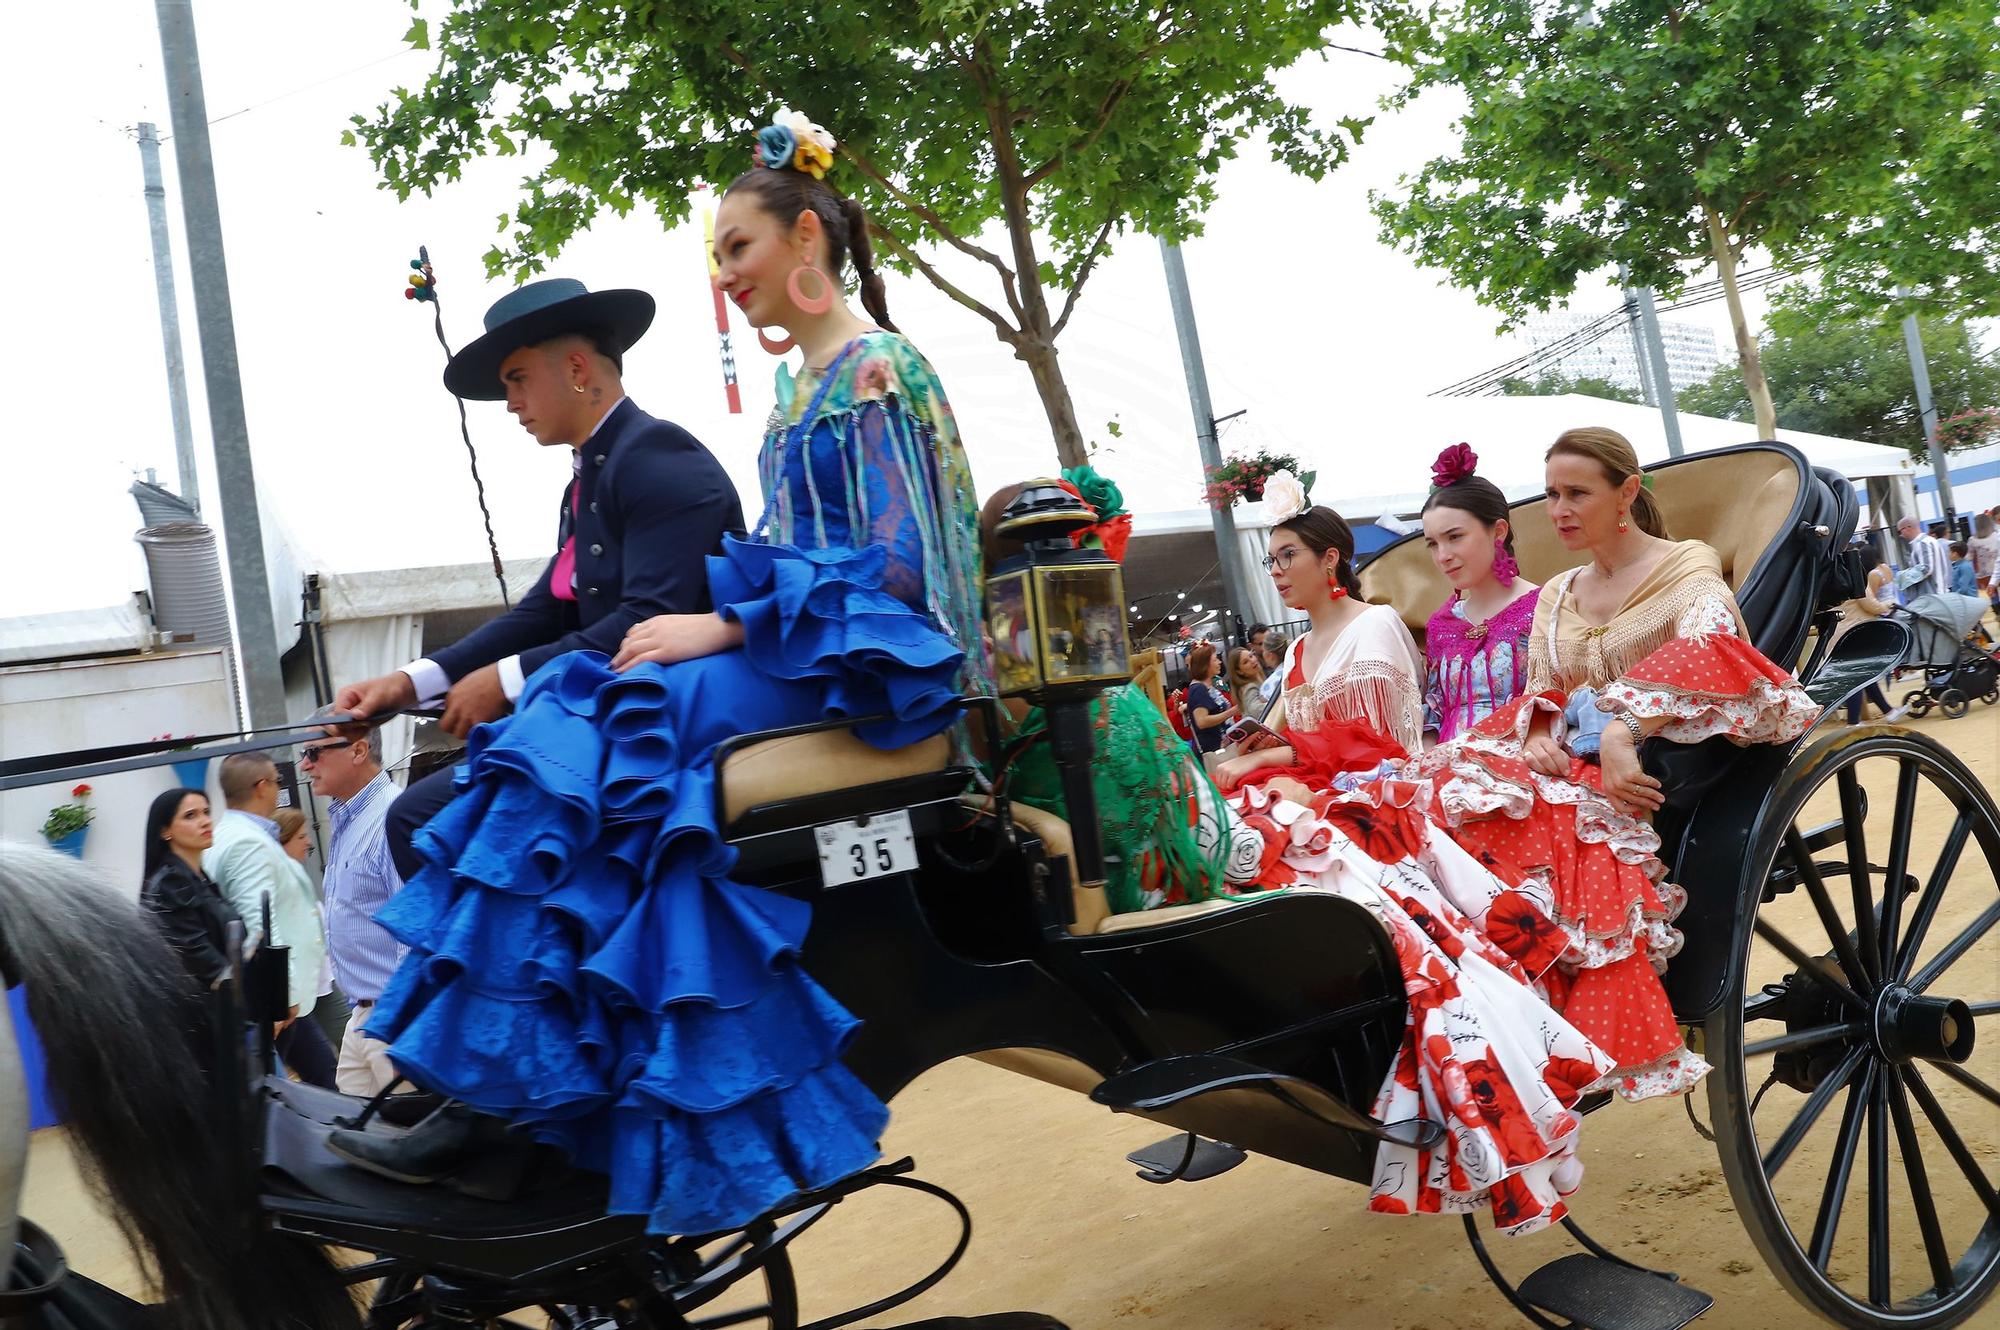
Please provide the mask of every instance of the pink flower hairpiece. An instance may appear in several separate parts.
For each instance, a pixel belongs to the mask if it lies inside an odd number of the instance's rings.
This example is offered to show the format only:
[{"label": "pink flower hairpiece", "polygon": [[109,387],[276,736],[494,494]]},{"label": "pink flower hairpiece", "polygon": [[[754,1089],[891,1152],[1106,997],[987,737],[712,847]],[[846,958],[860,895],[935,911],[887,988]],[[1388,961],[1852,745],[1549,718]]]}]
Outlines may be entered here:
[{"label": "pink flower hairpiece", "polygon": [[1477,455],[1466,443],[1460,442],[1442,450],[1432,465],[1432,483],[1434,488],[1443,488],[1474,475],[1478,461]]}]

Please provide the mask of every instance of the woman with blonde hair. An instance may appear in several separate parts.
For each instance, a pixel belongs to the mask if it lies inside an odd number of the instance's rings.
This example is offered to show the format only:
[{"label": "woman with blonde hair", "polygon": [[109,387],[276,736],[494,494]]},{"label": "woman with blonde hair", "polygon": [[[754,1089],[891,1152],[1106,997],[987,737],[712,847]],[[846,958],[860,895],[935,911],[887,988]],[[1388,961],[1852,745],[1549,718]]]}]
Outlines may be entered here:
[{"label": "woman with blonde hair", "polygon": [[1460,742],[1434,749],[1413,766],[1436,790],[1431,811],[1465,847],[1543,906],[1559,927],[1562,957],[1546,978],[1553,1006],[1618,1063],[1605,1085],[1632,1099],[1685,1091],[1710,1069],[1684,1042],[1659,976],[1683,942],[1672,921],[1687,900],[1683,886],[1668,882],[1651,818],[1665,803],[1660,782],[1641,768],[1640,744],[1648,739],[1692,744],[1721,734],[1737,744],[1790,741],[1806,730],[1819,712],[1792,676],[1753,648],[1714,549],[1699,540],[1674,541],[1628,441],[1610,429],[1583,428],[1561,434],[1546,454],[1547,513],[1566,549],[1587,554],[1589,561],[1545,584],[1533,616],[1524,696],[1477,724]]}]

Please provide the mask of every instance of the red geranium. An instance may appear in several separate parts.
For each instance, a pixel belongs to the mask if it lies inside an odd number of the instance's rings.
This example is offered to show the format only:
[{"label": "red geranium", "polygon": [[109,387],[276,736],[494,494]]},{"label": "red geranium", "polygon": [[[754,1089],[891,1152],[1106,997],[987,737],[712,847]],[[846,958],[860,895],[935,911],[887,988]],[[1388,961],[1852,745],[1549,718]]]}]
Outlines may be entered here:
[{"label": "red geranium", "polygon": [[72,788],[72,796],[78,798],[87,797],[93,793],[92,786],[87,783],[80,783]]}]

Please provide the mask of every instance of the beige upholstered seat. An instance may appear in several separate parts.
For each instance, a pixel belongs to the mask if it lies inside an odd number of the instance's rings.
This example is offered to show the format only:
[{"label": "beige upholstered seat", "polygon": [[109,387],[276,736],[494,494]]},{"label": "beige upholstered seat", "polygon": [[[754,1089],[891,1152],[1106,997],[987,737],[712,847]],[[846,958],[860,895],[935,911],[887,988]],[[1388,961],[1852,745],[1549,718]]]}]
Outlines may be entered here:
[{"label": "beige upholstered seat", "polygon": [[944,770],[952,760],[949,734],[940,734],[905,748],[885,751],[866,744],[845,729],[772,739],[728,754],[719,771],[721,819],[726,826],[751,807]]},{"label": "beige upholstered seat", "polygon": [[[1788,457],[1775,451],[1747,451],[1691,460],[1654,471],[1653,492],[1674,539],[1701,539],[1716,549],[1725,578],[1738,590],[1761,556],[1778,538],[1798,496],[1798,475]],[[1450,587],[1436,570],[1421,539],[1409,539],[1385,552],[1361,570],[1364,597],[1371,603],[1393,605],[1420,638],[1429,616],[1449,597]],[[1526,577],[1543,583],[1584,561],[1582,553],[1565,550],[1546,516],[1546,500],[1537,497],[1512,507],[1517,558]]]}]

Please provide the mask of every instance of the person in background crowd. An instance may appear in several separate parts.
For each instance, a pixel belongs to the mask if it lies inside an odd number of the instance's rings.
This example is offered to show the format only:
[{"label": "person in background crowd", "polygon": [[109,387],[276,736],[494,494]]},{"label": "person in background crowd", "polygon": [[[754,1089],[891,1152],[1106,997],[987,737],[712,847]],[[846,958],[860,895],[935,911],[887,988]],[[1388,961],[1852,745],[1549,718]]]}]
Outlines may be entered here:
[{"label": "person in background crowd", "polygon": [[1950,560],[1948,588],[1952,594],[1975,596],[1980,593],[1974,567],[1970,559],[1968,542],[1954,541],[1947,546]]},{"label": "person in background crowd", "polygon": [[1923,533],[1916,519],[1904,516],[1897,524],[1897,532],[1909,549],[1908,567],[1919,570],[1922,576],[1901,587],[1907,601],[1926,594],[1943,594],[1949,587],[1948,558],[1943,543],[1934,536]]},{"label": "person in background crowd", "polygon": [[[345,996],[334,983],[329,955],[323,949],[318,982],[319,997],[310,1014],[325,1036],[330,1047],[336,1049],[340,1047],[350,1015],[350,1006]],[[305,863],[312,850],[310,830],[304,815],[295,808],[281,808],[274,817],[281,846],[305,876],[319,916],[322,936],[326,933],[326,920],[324,908],[305,868]]]},{"label": "person in background crowd", "polygon": [[[1846,602],[1840,607],[1841,619],[1834,632],[1833,642],[1837,643],[1841,637],[1858,624],[1887,614],[1892,604],[1893,572],[1886,563],[1880,563],[1868,572],[1866,589],[1863,594]],[[1865,717],[1864,705],[1875,705],[1883,718],[1893,721],[1901,719],[1906,712],[1894,708],[1878,684],[1870,684],[1864,695],[1847,703],[1846,718],[1850,724],[1858,724]]]},{"label": "person in background crowd", "polygon": [[1981,513],[1974,518],[1974,536],[1967,546],[1973,568],[1975,581],[1996,612],[2000,615],[2000,526],[1991,513]]},{"label": "person in background crowd", "polygon": [[1262,707],[1268,708],[1281,690],[1284,659],[1289,645],[1289,640],[1281,630],[1273,628],[1267,632],[1259,649],[1259,659],[1264,672],[1264,680],[1259,689],[1259,700]]},{"label": "person in background crowd", "polygon": [[380,727],[354,724],[326,727],[321,736],[300,744],[300,768],[310,779],[314,793],[329,800],[329,843],[323,877],[328,926],[328,953],[335,980],[351,1004],[352,1013],[339,1046],[336,1081],[343,1094],[372,1097],[396,1078],[385,1044],[362,1033],[367,1020],[404,951],[373,917],[404,885],[387,842],[385,819],[399,791],[380,765]]},{"label": "person in background crowd", "polygon": [[1251,626],[1245,636],[1245,642],[1250,650],[1261,658],[1265,638],[1271,630],[1268,625],[1260,623]]},{"label": "person in background crowd", "polygon": [[266,901],[269,905],[271,945],[288,948],[287,985],[289,1014],[277,1029],[277,1051],[287,1066],[309,1085],[334,1088],[334,1053],[317,1024],[296,1019],[316,1006],[326,941],[309,877],[286,855],[278,839],[278,773],[274,762],[260,753],[238,753],[223,759],[219,776],[227,808],[216,827],[212,847],[203,855],[203,865],[245,925],[255,945],[262,945]]},{"label": "person in background crowd", "polygon": [[191,1051],[206,1076],[214,1069],[214,1041],[195,999],[220,987],[229,974],[228,926],[237,916],[216,884],[202,868],[202,855],[213,843],[213,824],[208,797],[201,791],[177,789],[161,793],[150,806],[145,826],[144,878],[140,902],[152,913],[166,941],[178,955],[189,980],[184,997],[190,1000],[185,1022]]},{"label": "person in background crowd", "polygon": [[1256,652],[1246,646],[1231,649],[1229,656],[1228,684],[1230,693],[1239,711],[1247,711],[1256,699],[1266,676]]},{"label": "person in background crowd", "polygon": [[1197,750],[1205,754],[1217,751],[1221,746],[1223,730],[1240,712],[1217,684],[1221,669],[1221,661],[1213,644],[1202,641],[1190,650],[1188,656],[1189,681],[1186,694],[1186,707]]}]

